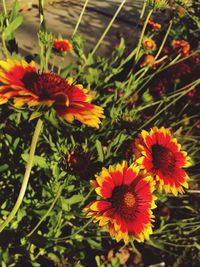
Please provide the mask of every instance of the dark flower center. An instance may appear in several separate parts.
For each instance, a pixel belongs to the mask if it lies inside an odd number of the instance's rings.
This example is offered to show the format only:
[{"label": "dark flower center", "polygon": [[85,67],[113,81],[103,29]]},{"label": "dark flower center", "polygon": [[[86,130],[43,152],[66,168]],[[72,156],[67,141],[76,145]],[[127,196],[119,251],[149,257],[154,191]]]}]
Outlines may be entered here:
[{"label": "dark flower center", "polygon": [[135,194],[133,193],[133,189],[129,186],[126,185],[123,185],[115,187],[112,193],[111,199],[112,207],[124,218],[129,220],[133,219],[133,218],[135,214],[135,209],[134,209],[136,202]]},{"label": "dark flower center", "polygon": [[85,153],[83,151],[79,152],[75,151],[75,152],[68,155],[67,160],[67,165],[69,170],[73,173],[78,173],[76,174],[84,173],[86,170],[89,164],[89,156]]},{"label": "dark flower center", "polygon": [[66,80],[61,77],[60,76],[53,73],[45,73],[39,74],[35,72],[27,72],[22,79],[22,83],[23,82],[25,87],[34,93],[38,96],[43,100],[48,99],[52,99],[52,95],[58,92],[64,92],[67,88],[68,90],[69,86],[66,81]]},{"label": "dark flower center", "polygon": [[155,168],[163,171],[164,174],[170,174],[171,172],[174,168],[176,163],[176,159],[172,151],[167,148],[162,146],[163,145],[155,144],[152,147],[152,153],[153,163]]}]

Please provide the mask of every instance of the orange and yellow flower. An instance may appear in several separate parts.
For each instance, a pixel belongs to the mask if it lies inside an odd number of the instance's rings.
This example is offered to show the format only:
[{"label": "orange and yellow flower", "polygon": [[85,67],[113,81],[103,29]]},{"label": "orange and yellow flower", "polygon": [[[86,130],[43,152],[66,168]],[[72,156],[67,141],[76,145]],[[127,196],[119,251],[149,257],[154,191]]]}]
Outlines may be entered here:
[{"label": "orange and yellow flower", "polygon": [[186,173],[183,169],[183,167],[190,167],[190,159],[185,151],[181,151],[181,146],[176,139],[171,137],[170,130],[163,127],[159,129],[155,127],[148,133],[147,131],[143,130],[140,136],[135,143],[135,154],[137,158],[136,162],[142,166],[146,171],[155,181],[157,186],[160,190],[164,189],[167,193],[171,192],[176,195],[184,192],[183,187],[188,188],[187,180],[189,179]]},{"label": "orange and yellow flower", "polygon": [[146,38],[148,37],[144,38],[143,45],[143,47],[147,50],[154,51],[156,48],[156,43],[150,38]]},{"label": "orange and yellow flower", "polygon": [[155,62],[156,60],[154,56],[149,54],[150,55],[146,55],[143,59],[140,65],[140,67],[148,66],[155,67]]},{"label": "orange and yellow flower", "polygon": [[53,48],[56,52],[61,53],[71,52],[73,48],[73,47],[70,41],[66,39],[54,39],[53,44]]},{"label": "orange and yellow flower", "polygon": [[92,97],[88,94],[87,90],[82,87],[82,85],[73,85],[71,79],[64,79],[60,76],[51,72],[45,72],[39,73],[37,70],[34,62],[28,63],[24,61],[12,60],[8,59],[7,61],[0,60],[0,81],[3,85],[0,85],[0,105],[12,100],[15,107],[20,107],[24,105],[32,106],[41,105],[53,106],[57,112],[57,114],[65,119],[69,122],[71,122],[75,119],[80,121],[80,122],[90,126],[99,128],[99,124],[101,123],[100,119],[104,117],[102,108],[98,106],[91,104]]},{"label": "orange and yellow flower", "polygon": [[190,45],[187,41],[183,40],[179,40],[175,41],[175,39],[172,43],[172,47],[175,49],[180,49],[183,56],[188,56],[190,52]]},{"label": "orange and yellow flower", "polygon": [[129,240],[129,236],[133,236],[137,241],[142,242],[146,239],[149,239],[149,236],[152,232],[152,222],[154,218],[151,210],[156,207],[154,202],[155,198],[152,194],[154,187],[153,183],[148,176],[144,176],[137,165],[133,164],[128,167],[127,163],[125,161],[121,164],[117,164],[116,168],[110,165],[108,169],[103,168],[101,174],[94,180],[91,183],[97,194],[103,198],[89,204],[85,209],[87,212],[87,217],[92,217],[94,222],[99,222],[99,226],[106,227],[112,237],[118,242],[123,239],[126,244]]},{"label": "orange and yellow flower", "polygon": [[148,25],[150,26],[155,30],[160,30],[161,28],[161,24],[157,23],[153,22],[155,21],[149,20],[148,21]]}]

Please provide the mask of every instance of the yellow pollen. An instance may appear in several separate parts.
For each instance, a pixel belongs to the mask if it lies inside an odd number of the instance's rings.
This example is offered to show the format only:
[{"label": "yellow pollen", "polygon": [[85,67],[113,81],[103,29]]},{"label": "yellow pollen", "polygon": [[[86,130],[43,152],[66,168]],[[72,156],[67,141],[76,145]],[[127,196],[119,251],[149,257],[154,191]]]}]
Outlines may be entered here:
[{"label": "yellow pollen", "polygon": [[129,192],[128,192],[124,194],[124,203],[127,205],[125,206],[132,207],[134,206],[136,201],[135,202],[135,198],[133,194]]},{"label": "yellow pollen", "polygon": [[152,47],[152,45],[153,45],[151,41],[147,41],[146,43],[147,47]]},{"label": "yellow pollen", "polygon": [[69,99],[66,95],[67,100],[66,98],[66,103],[65,103],[68,108],[69,106]]}]

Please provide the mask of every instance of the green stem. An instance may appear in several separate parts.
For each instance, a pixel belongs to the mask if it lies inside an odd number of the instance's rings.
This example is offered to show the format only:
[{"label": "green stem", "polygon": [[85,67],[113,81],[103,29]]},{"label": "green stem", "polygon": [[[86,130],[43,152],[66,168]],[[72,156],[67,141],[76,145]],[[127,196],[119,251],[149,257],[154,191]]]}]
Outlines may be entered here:
[{"label": "green stem", "polygon": [[153,120],[157,117],[164,111],[176,102],[186,94],[194,88],[189,88],[189,89],[185,91],[185,92],[178,97],[172,101],[162,109],[153,116],[148,120],[140,127],[139,128],[138,130],[141,130],[142,129],[147,125]]},{"label": "green stem", "polygon": [[44,215],[33,229],[28,235],[27,233],[27,237],[29,237],[36,231],[43,221],[47,218],[54,207],[56,203],[62,192],[64,185],[59,185],[59,187],[56,195],[53,202],[52,203],[48,210]]},{"label": "green stem", "polygon": [[83,7],[80,15],[74,30],[72,35],[72,39],[76,33],[82,19],[84,13],[87,5],[89,1],[90,0],[86,0]]},{"label": "green stem", "polygon": [[[134,49],[125,59],[121,61],[120,65],[117,67],[117,71],[119,71],[116,73],[118,73],[125,64],[132,59],[136,52],[136,49]],[[115,74],[111,74],[105,78],[104,82],[106,83],[115,75],[117,74]]]},{"label": "green stem", "polygon": [[2,36],[2,44],[3,50],[5,54],[5,55],[8,59],[10,55],[6,45],[5,36],[3,31]]},{"label": "green stem", "polygon": [[6,219],[0,226],[0,232],[2,232],[5,227],[10,223],[19,209],[24,197],[28,183],[33,163],[34,156],[37,143],[42,127],[43,123],[41,119],[39,119],[36,126],[32,140],[29,156],[26,167],[26,169],[23,180],[19,195],[18,196],[17,200],[12,210]]},{"label": "green stem", "polygon": [[[2,44],[4,52],[7,58],[9,57],[9,52],[6,45],[5,36],[3,31],[2,34]],[[8,13],[7,12],[6,4],[5,0],[2,0],[2,3],[4,12],[6,19],[6,26],[10,25],[9,24],[9,21],[7,17]]]},{"label": "green stem", "polygon": [[187,190],[187,193],[194,194],[200,194],[200,190]]},{"label": "green stem", "polygon": [[9,21],[7,17],[8,13],[7,12],[6,4],[5,0],[2,0],[3,7],[5,16],[6,16],[6,25],[8,26],[9,25]]},{"label": "green stem", "polygon": [[141,20],[143,18],[146,7],[146,0],[144,0],[143,6],[141,12],[139,20],[140,19]]},{"label": "green stem", "polygon": [[185,89],[189,87],[187,86],[192,86],[197,83],[195,82],[197,81],[193,82],[180,89],[179,90],[178,92],[171,95],[165,97],[166,99],[167,100],[161,99],[157,101],[152,102],[144,106],[140,106],[138,109],[138,111],[141,111],[145,109],[156,105],[160,103],[162,103],[166,101],[166,102],[170,100],[171,98],[175,98],[177,96],[182,95]]},{"label": "green stem", "polygon": [[94,189],[92,188],[84,198],[81,202],[80,204],[83,205],[81,204],[85,203],[85,201],[89,198],[92,193],[93,193]]},{"label": "green stem", "polygon": [[93,56],[101,44],[107,33],[111,27],[116,18],[121,10],[126,1],[127,0],[123,0],[119,7],[118,8],[110,21],[108,25],[101,36],[97,43],[90,54],[89,53],[88,57],[83,65],[80,69],[77,75],[76,80],[80,76],[81,72],[83,72],[84,69],[88,64],[89,59]]},{"label": "green stem", "polygon": [[40,30],[45,31],[46,31],[46,27],[44,13],[44,0],[39,0],[39,10],[40,24]]},{"label": "green stem", "polygon": [[142,30],[139,41],[137,46],[137,50],[135,58],[136,63],[138,60],[139,54],[142,42],[144,35],[149,19],[151,16],[153,12],[153,10],[150,10],[148,14],[143,27]]},{"label": "green stem", "polygon": [[[45,32],[46,32],[46,27],[44,13],[44,0],[38,0],[39,11],[40,27],[40,32],[38,33],[42,33],[41,34]],[[42,41],[42,40],[39,41],[40,51],[40,69],[42,72],[44,68],[45,69],[47,64],[46,63],[46,46]],[[38,37],[41,38],[41,37],[42,36]]]},{"label": "green stem", "polygon": [[163,48],[166,42],[168,36],[170,32],[172,25],[172,21],[170,21],[170,23],[166,33],[161,44],[157,53],[155,57],[155,59],[157,59],[162,51]]},{"label": "green stem", "polygon": [[82,226],[84,227],[82,227],[77,231],[74,233],[70,235],[66,236],[65,237],[56,239],[58,241],[64,241],[71,238],[76,235],[83,231],[86,227],[87,229],[87,227],[93,220],[93,218],[92,218],[84,225]]},{"label": "green stem", "polygon": [[130,237],[130,243],[132,247],[133,252],[138,255],[140,256],[141,254],[135,246],[133,237]]},{"label": "green stem", "polygon": [[99,47],[105,37],[107,33],[110,29],[113,23],[121,10],[124,5],[126,1],[127,0],[123,0],[120,5],[116,11],[114,15],[110,21],[108,25],[102,35],[98,41],[96,45],[93,49],[89,56],[91,56],[92,57],[95,53]]},{"label": "green stem", "polygon": [[149,75],[145,78],[147,81],[142,86],[143,89],[145,85],[157,74],[164,71],[165,70],[171,67],[172,66],[177,64],[188,59],[189,58],[200,52],[199,48],[198,50],[195,51],[189,55],[190,56],[179,58],[181,57],[180,53],[178,56],[177,54],[177,57],[170,61],[170,63],[168,65],[162,66],[155,71],[154,74]]},{"label": "green stem", "polygon": [[183,61],[184,61],[189,58],[198,53],[200,50],[196,50],[196,51],[190,54],[189,56],[181,58],[182,59],[179,59],[181,55],[180,54],[167,65],[163,66],[162,66],[155,71],[154,73],[147,76],[143,79],[143,83],[135,93],[135,95],[139,93],[148,83],[154,76],[161,72],[162,72],[167,69],[174,65],[175,65]]}]

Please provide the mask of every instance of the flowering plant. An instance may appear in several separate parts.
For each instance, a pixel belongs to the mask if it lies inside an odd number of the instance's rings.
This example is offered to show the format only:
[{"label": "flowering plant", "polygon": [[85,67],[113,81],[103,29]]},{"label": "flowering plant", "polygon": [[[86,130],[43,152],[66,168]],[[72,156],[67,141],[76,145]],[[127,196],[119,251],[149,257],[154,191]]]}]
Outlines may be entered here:
[{"label": "flowering plant", "polygon": [[[6,2],[2,0],[4,11],[0,17],[0,31],[2,44],[0,66],[0,169],[1,173],[0,216],[0,259],[3,266],[130,266],[139,256],[139,264],[143,267],[149,249],[153,258],[149,257],[147,266],[158,260],[168,263],[173,260],[175,265],[188,253],[196,264],[197,258],[192,254],[199,249],[197,234],[199,227],[198,205],[196,196],[199,192],[197,183],[198,143],[199,122],[197,117],[198,99],[197,91],[200,81],[198,76],[199,64],[198,46],[190,41],[189,37],[179,33],[175,36],[177,21],[184,18],[174,13],[174,18],[166,19],[165,23],[157,19],[158,12],[166,8],[167,1],[144,1],[136,27],[139,31],[136,45],[129,44],[126,38],[120,35],[119,42],[107,57],[97,56],[97,51],[121,10],[125,7],[126,0],[122,1],[96,44],[88,54],[85,51],[84,42],[81,36],[77,34],[88,4],[87,0],[84,4],[72,36],[65,37],[49,32],[46,22],[44,1],[39,0],[38,6],[40,25],[38,31],[38,51],[36,55],[31,54],[23,55],[18,48],[16,31],[24,21],[20,13],[18,0],[14,1],[12,11],[8,12]],[[158,250],[162,250],[163,258],[156,256]],[[72,63],[65,59],[70,55],[72,59]],[[125,261],[122,254],[126,252]]]}]

